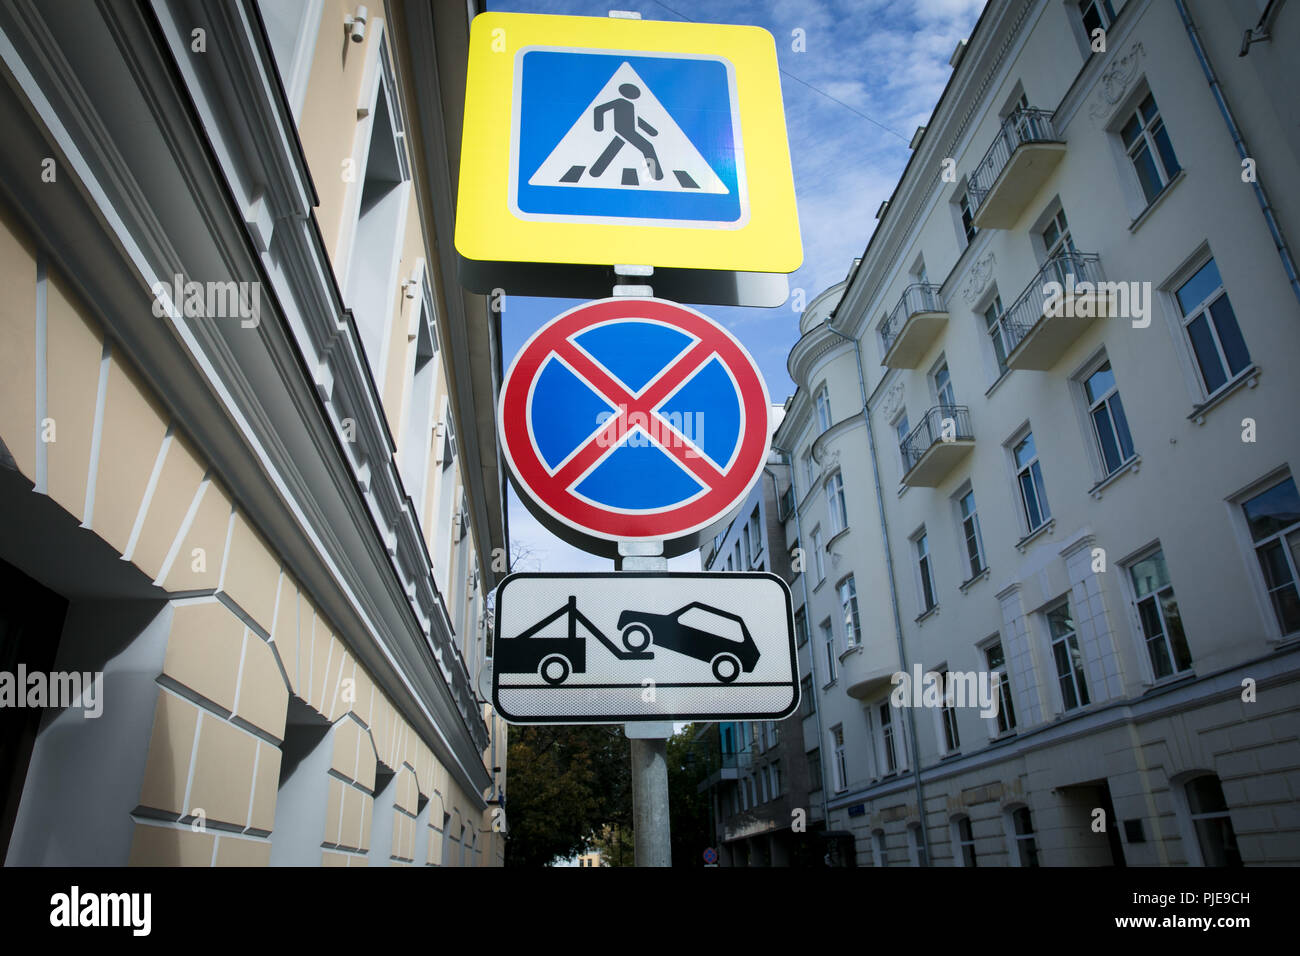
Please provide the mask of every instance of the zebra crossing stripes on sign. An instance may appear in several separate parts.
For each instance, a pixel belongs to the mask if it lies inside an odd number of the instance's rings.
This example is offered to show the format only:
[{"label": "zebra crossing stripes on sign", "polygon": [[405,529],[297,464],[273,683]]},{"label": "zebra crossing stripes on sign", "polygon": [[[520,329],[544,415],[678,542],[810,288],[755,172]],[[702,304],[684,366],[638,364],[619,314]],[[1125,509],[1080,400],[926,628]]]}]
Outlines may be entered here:
[{"label": "zebra crossing stripes on sign", "polygon": [[737,228],[748,219],[748,203],[744,156],[732,65],[722,57],[532,48],[521,51],[513,128],[512,209],[520,218],[553,221],[613,221],[644,225],[686,224],[708,228]]}]

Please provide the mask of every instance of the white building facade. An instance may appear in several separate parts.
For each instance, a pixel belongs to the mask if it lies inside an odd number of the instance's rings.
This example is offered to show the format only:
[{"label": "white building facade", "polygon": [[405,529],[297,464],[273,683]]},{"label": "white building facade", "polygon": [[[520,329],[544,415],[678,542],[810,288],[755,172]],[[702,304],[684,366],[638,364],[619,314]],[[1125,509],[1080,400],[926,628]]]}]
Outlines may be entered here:
[{"label": "white building facade", "polygon": [[[1300,391],[1285,361],[1300,354],[1300,287],[1287,241],[1300,233],[1300,202],[1284,188],[1300,171],[1294,67],[1284,53],[1300,39],[1300,9],[1294,4],[1181,0],[994,0],[954,57],[955,70],[859,264],[806,311],[789,366],[798,388],[774,443],[789,453],[799,520],[786,522],[787,543],[804,551],[830,829],[853,832],[858,865],[1217,865],[1300,863],[1300,574],[1300,434],[1290,422]],[[948,687],[984,691],[984,699],[893,700],[897,673],[953,675]]]}]

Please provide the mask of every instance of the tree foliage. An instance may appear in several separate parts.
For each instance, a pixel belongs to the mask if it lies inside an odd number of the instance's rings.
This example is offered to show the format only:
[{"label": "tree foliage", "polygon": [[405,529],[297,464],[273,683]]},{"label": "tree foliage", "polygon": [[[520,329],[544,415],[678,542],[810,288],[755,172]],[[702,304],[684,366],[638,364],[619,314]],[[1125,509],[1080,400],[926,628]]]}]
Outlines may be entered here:
[{"label": "tree foliage", "polygon": [[606,826],[631,832],[630,748],[620,726],[522,726],[510,728],[508,754],[507,818],[509,829],[505,863],[512,866],[544,866],[558,859],[567,859],[592,847]]},{"label": "tree foliage", "polygon": [[698,787],[708,773],[711,765],[708,759],[708,735],[696,741],[695,736],[699,725],[691,724],[668,740],[666,748],[671,826],[672,864],[676,867],[703,867],[703,851],[713,845],[708,793],[698,793]]}]

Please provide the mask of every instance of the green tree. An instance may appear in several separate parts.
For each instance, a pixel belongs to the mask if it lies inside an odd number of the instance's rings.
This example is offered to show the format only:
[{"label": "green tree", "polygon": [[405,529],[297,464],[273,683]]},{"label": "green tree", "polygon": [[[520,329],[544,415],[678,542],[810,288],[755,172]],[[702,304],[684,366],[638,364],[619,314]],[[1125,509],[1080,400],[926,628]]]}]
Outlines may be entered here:
[{"label": "green tree", "polygon": [[709,758],[709,735],[704,735],[698,741],[694,738],[701,725],[691,724],[667,741],[667,757],[672,857],[672,865],[680,867],[703,867],[703,850],[713,845],[708,792],[700,793],[698,788],[709,772],[711,766]]},{"label": "green tree", "polygon": [[508,838],[505,863],[512,866],[544,866],[557,859],[567,859],[592,847],[605,826],[631,831],[630,746],[619,725],[577,726],[524,726],[512,728],[509,735],[507,802]]}]

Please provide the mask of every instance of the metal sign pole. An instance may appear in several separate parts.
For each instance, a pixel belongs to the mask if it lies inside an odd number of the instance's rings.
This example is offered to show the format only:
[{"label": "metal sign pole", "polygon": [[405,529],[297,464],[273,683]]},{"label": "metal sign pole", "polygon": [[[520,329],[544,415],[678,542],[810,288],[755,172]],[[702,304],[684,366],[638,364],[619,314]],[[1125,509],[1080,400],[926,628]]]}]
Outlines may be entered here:
[{"label": "metal sign pole", "polygon": [[[666,743],[673,731],[672,721],[659,722],[629,722],[624,725],[625,735],[630,739],[635,851],[636,867],[671,867],[669,798],[666,753]],[[620,571],[667,571],[667,559],[663,556],[663,542],[619,542]]]}]

